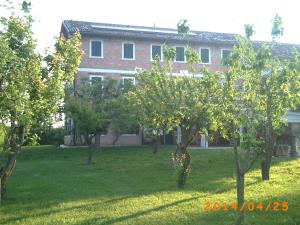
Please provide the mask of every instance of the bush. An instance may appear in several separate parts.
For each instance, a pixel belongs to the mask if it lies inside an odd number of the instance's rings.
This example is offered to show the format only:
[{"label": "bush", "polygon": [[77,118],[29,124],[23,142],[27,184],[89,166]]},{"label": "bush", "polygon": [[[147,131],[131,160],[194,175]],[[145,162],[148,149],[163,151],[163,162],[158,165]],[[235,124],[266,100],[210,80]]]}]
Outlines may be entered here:
[{"label": "bush", "polygon": [[39,144],[44,145],[59,145],[64,143],[64,128],[62,127],[58,128],[52,128],[45,130],[39,134],[39,139],[40,137]]},{"label": "bush", "polygon": [[27,147],[28,146],[37,146],[39,145],[40,137],[35,133],[30,135],[26,142]]},{"label": "bush", "polygon": [[62,127],[58,128],[54,128],[40,129],[35,129],[31,130],[26,139],[25,145],[29,146],[44,145],[59,145],[64,143],[64,128]]}]

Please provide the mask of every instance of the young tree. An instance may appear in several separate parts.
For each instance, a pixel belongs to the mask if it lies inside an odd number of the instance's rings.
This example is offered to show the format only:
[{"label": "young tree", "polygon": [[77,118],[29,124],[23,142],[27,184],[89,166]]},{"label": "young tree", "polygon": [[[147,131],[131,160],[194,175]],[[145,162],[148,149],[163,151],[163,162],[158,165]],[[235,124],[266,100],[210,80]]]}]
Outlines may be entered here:
[{"label": "young tree", "polygon": [[121,84],[115,79],[105,78],[107,79],[95,79],[88,81],[83,78],[81,84],[77,85],[76,89],[69,93],[65,100],[65,113],[76,123],[76,128],[79,132],[79,135],[83,135],[85,141],[88,146],[88,164],[91,164],[92,156],[92,147],[93,149],[92,141],[95,137],[95,147],[101,148],[100,141],[101,134],[106,134],[110,128],[116,136],[115,142],[122,133],[130,130],[136,123],[136,119],[125,97],[125,93],[129,92],[133,86]]},{"label": "young tree", "polygon": [[220,128],[222,136],[230,141],[234,149],[234,157],[236,169],[237,196],[238,208],[238,212],[236,224],[242,224],[244,217],[244,212],[240,210],[245,200],[244,192],[245,178],[246,174],[251,168],[262,149],[262,142],[257,132],[260,125],[259,121],[260,117],[259,103],[256,101],[259,97],[259,85],[260,75],[253,70],[253,64],[255,61],[255,53],[251,41],[247,38],[238,37],[238,47],[233,48],[232,56],[228,63],[230,66],[227,73],[225,73],[222,83],[222,89],[223,93],[219,103],[219,107],[220,111],[218,124]]},{"label": "young tree", "polygon": [[32,126],[38,125],[42,126],[51,122],[54,114],[58,111],[62,101],[64,93],[64,84],[72,81],[80,62],[81,55],[79,34],[75,34],[70,40],[66,40],[62,37],[58,38],[56,43],[54,52],[43,57],[35,51],[36,41],[33,39],[31,26],[33,21],[30,15],[30,4],[24,1],[22,5],[22,11],[19,16],[12,16],[8,18],[1,18],[0,45],[0,119],[2,123],[9,126],[5,139],[3,150],[0,154],[0,166],[1,200],[5,196],[7,181],[11,175],[15,166],[17,157],[21,152],[21,147],[24,142],[25,137],[25,133],[29,131]]},{"label": "young tree", "polygon": [[294,62],[288,61],[290,60],[281,61],[277,58],[272,57],[271,50],[268,46],[263,46],[257,56],[257,60],[260,64],[261,68],[257,68],[259,73],[261,74],[261,86],[260,90],[263,97],[260,105],[262,114],[261,123],[263,137],[265,148],[262,154],[261,171],[263,180],[269,180],[271,163],[275,143],[278,136],[287,122],[282,119],[289,109],[294,109],[299,102],[299,78],[300,74],[299,70],[299,66],[296,66],[297,62],[299,65],[299,56],[296,56]]},{"label": "young tree", "polygon": [[278,136],[282,131],[286,123],[283,119],[284,114],[286,114],[288,110],[297,108],[295,107],[299,104],[300,66],[299,54],[295,48],[295,54],[293,59],[280,59],[273,53],[277,46],[276,39],[283,34],[283,29],[281,19],[277,14],[273,20],[273,25],[271,34],[272,36],[272,43],[269,45],[262,45],[257,51],[255,60],[256,62],[255,66],[256,72],[261,75],[260,89],[262,100],[260,103],[261,119],[261,124],[263,137],[265,148],[262,153],[261,164],[261,172],[263,180],[269,180],[271,163],[275,143]]},{"label": "young tree", "polygon": [[130,92],[134,89],[134,85],[132,81],[133,80],[125,80],[120,84],[116,87],[120,90],[116,93],[118,93],[115,97],[111,99],[110,104],[109,111],[108,109],[109,116],[111,119],[110,128],[111,128],[113,132],[115,137],[112,144],[115,145],[119,138],[121,134],[127,133],[131,133],[132,131],[137,132],[137,131],[139,127],[137,121],[136,115],[127,98],[126,99],[126,94]]},{"label": "young tree", "polygon": [[[299,92],[299,72],[296,68],[299,62],[297,58],[294,62],[286,61],[282,63],[278,59],[274,59],[268,46],[262,46],[256,50],[250,38],[253,33],[251,26],[245,26],[246,36],[245,38],[237,36],[237,44],[234,48],[231,57],[225,62],[228,66],[228,72],[224,74],[223,87],[223,97],[220,103],[221,108],[219,122],[221,127],[222,135],[230,140],[234,147],[237,181],[237,189],[238,209],[240,209],[244,203],[244,189],[245,175],[251,168],[257,157],[262,156],[263,159],[271,160],[274,142],[276,136],[274,131],[280,129],[284,124],[283,117],[287,110],[298,102],[297,91]],[[236,224],[241,224],[244,217],[244,212],[239,210]]]},{"label": "young tree", "polygon": [[[209,72],[205,69],[201,70],[202,78],[195,78],[194,71],[190,70],[192,75],[182,76],[174,76],[172,72],[172,62],[175,56],[175,50],[170,47],[164,47],[164,54],[168,64],[160,64],[158,59],[153,63],[151,71],[139,71],[137,77],[138,85],[134,92],[129,95],[133,105],[139,110],[139,120],[142,125],[152,128],[156,130],[162,129],[168,132],[172,132],[175,137],[175,129],[180,126],[182,135],[181,141],[176,141],[178,151],[174,153],[173,157],[178,161],[178,188],[184,188],[187,178],[191,168],[191,158],[188,147],[198,133],[206,133],[213,123],[214,117],[214,111],[218,89],[218,76],[211,76]],[[189,48],[186,53],[190,68],[194,68],[194,66],[199,60],[199,56],[193,50]]]},{"label": "young tree", "polygon": [[92,159],[92,141],[98,134],[99,140],[99,148],[100,146],[100,140],[101,134],[106,133],[109,125],[111,123],[110,110],[109,110],[114,97],[118,95],[117,80],[107,79],[103,81],[100,79],[96,79],[93,81],[82,80],[81,84],[74,90],[74,93],[66,97],[65,106],[65,111],[68,116],[73,119],[76,125],[76,129],[78,130],[80,135],[83,135],[85,141],[88,146],[88,158],[87,163],[91,165]]}]

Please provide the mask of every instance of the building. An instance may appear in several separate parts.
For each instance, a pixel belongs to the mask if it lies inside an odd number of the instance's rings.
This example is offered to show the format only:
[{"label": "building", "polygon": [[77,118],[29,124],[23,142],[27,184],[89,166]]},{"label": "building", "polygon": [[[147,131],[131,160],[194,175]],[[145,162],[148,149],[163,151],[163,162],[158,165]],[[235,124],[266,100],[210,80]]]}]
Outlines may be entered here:
[{"label": "building", "polygon": [[[226,68],[222,64],[222,59],[226,57],[230,54],[230,50],[236,42],[235,34],[197,31],[191,31],[185,39],[177,33],[177,29],[123,25],[99,23],[65,20],[62,24],[61,31],[65,37],[69,37],[73,32],[80,31],[82,38],[82,48],[85,53],[78,73],[75,80],[75,85],[78,85],[80,77],[87,77],[90,79],[104,79],[108,76],[122,80],[122,82],[131,82],[135,83],[135,72],[137,68],[150,69],[152,60],[158,54],[163,62],[163,44],[167,44],[176,48],[176,59],[173,66],[173,73],[180,75],[187,75],[187,66],[184,52],[186,44],[198,51],[202,62],[197,67],[207,67],[211,72],[222,71]],[[294,46],[300,50],[300,45],[282,44],[278,44],[274,50],[275,54],[282,58],[287,58],[292,56]],[[141,144],[141,134],[134,135],[123,135],[118,143],[123,145],[137,144]],[[111,137],[108,135],[102,139],[104,145],[109,145]],[[67,133],[66,138],[66,144],[71,144],[71,133]],[[255,45],[259,45],[264,42],[255,42]],[[67,127],[70,127],[72,121],[69,121],[69,126],[67,122]],[[295,123],[295,116],[293,113],[293,123]],[[203,145],[207,144],[202,140]]]}]

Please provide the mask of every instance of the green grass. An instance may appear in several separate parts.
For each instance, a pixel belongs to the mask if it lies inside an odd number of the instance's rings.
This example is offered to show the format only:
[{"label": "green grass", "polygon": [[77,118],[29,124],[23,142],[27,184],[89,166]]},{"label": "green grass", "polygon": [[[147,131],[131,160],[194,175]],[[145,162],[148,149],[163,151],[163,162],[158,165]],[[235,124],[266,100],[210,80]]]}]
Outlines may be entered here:
[{"label": "green grass", "polygon": [[[18,160],[15,172],[9,181],[8,196],[0,210],[0,224],[17,224],[36,225],[47,224],[51,225],[60,224],[162,224],[183,225],[187,224],[214,225],[232,224],[235,217],[234,210],[214,212],[204,212],[205,201],[235,202],[236,198],[233,156],[231,150],[192,150],[192,171],[185,190],[180,191],[176,187],[176,173],[172,167],[171,158],[172,147],[164,147],[156,156],[149,147],[105,149],[101,152],[94,153],[94,164],[86,166],[86,154],[84,149],[56,149],[50,146],[40,146],[42,147],[26,148]],[[246,200],[253,200],[256,204],[260,202],[265,204],[270,201],[289,201],[289,212],[247,212],[245,224],[300,225],[300,159],[274,158],[271,173],[271,180],[267,182],[261,182],[258,164],[246,177]]]}]

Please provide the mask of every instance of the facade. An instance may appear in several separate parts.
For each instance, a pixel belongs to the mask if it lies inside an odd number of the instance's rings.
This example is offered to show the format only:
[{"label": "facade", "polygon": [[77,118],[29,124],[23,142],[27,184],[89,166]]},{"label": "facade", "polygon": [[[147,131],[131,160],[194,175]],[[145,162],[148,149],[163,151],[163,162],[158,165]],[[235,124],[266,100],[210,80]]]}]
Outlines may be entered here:
[{"label": "facade", "polygon": [[[188,75],[187,70],[187,65],[184,52],[187,44],[199,52],[201,63],[197,68],[206,67],[213,72],[222,71],[226,68],[222,65],[222,59],[226,57],[230,54],[230,50],[236,42],[235,34],[195,31],[191,31],[185,39],[177,33],[177,29],[109,24],[66,20],[62,24],[61,31],[64,36],[68,37],[78,30],[81,34],[82,38],[82,47],[84,54],[80,68],[75,80],[75,86],[79,85],[80,79],[84,77],[90,79],[105,79],[105,77],[110,77],[118,79],[122,82],[131,82],[135,83],[135,77],[136,69],[140,68],[145,69],[150,69],[151,63],[156,55],[160,57],[162,62],[164,62],[163,53],[163,45],[166,44],[176,48],[176,58],[173,67],[174,75]],[[274,51],[281,58],[291,57],[295,46],[300,51],[300,45],[278,44]],[[116,144],[123,145],[137,145],[142,143],[141,134],[122,135]],[[72,132],[72,122],[69,118],[66,122],[67,133],[65,139],[65,144],[71,144],[73,141]],[[103,144],[107,145],[111,145],[111,133],[102,138]],[[202,139],[201,144],[206,147],[206,141]],[[264,42],[255,42],[257,46]]]}]

